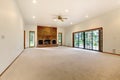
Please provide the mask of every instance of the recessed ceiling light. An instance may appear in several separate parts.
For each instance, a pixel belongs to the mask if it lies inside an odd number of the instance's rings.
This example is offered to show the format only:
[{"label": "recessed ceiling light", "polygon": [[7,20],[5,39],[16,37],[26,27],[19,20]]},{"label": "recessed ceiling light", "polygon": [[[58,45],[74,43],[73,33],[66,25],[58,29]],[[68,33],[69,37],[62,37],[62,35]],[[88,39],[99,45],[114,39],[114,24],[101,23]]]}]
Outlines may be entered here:
[{"label": "recessed ceiling light", "polygon": [[55,18],[54,21],[57,21]]},{"label": "recessed ceiling light", "polygon": [[84,17],[88,18],[90,16],[87,15]]},{"label": "recessed ceiling light", "polygon": [[37,17],[34,16],[31,18],[35,19]]},{"label": "recessed ceiling light", "polygon": [[66,8],[65,12],[69,12],[68,8],[67,10]]},{"label": "recessed ceiling light", "polygon": [[36,3],[38,2],[35,0],[33,0],[34,5]]},{"label": "recessed ceiling light", "polygon": [[70,24],[72,25],[74,23],[71,22]]}]

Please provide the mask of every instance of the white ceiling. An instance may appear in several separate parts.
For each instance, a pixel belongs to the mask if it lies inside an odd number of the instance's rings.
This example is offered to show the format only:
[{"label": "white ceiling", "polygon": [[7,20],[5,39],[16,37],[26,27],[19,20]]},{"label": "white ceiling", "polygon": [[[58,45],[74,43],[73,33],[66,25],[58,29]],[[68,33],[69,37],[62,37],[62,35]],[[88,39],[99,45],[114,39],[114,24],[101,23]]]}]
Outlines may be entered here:
[{"label": "white ceiling", "polygon": [[[97,16],[113,9],[120,7],[120,0],[36,0],[36,3],[33,3],[33,0],[16,0],[19,7],[22,13],[25,20],[25,24],[33,25],[38,24],[36,25],[47,26],[63,26],[63,27],[67,26],[71,26],[70,22],[74,23],[72,25],[79,23],[82,21],[86,20],[93,17]],[[67,17],[68,19],[63,22],[58,21],[54,21],[54,19],[52,19],[56,16],[54,15],[63,15],[63,17]],[[67,12],[65,12],[66,9],[70,10]],[[33,20],[33,16],[35,16],[35,17]],[[88,18],[86,17],[84,16],[88,16]]]}]

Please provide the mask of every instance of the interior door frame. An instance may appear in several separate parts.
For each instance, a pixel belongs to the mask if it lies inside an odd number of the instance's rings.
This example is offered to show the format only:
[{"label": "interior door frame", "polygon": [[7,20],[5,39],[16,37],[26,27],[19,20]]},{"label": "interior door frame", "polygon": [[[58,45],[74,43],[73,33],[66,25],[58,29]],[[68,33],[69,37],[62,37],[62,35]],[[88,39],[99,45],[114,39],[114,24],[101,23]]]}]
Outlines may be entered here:
[{"label": "interior door frame", "polygon": [[30,32],[34,32],[34,35],[35,33],[35,31],[29,31],[29,46],[30,48],[35,47],[35,35],[34,36],[34,46],[30,46]]}]

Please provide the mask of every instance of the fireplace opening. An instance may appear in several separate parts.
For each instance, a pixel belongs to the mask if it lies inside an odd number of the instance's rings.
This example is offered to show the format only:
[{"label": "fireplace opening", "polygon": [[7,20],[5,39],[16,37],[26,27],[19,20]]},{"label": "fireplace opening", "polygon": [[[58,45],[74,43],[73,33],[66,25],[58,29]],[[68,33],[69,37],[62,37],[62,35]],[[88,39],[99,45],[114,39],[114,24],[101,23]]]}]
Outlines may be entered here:
[{"label": "fireplace opening", "polygon": [[56,44],[56,40],[52,40],[52,44]]},{"label": "fireplace opening", "polygon": [[43,45],[43,40],[39,40],[38,43],[39,45]]},{"label": "fireplace opening", "polygon": [[50,40],[44,40],[44,44],[50,44]]}]

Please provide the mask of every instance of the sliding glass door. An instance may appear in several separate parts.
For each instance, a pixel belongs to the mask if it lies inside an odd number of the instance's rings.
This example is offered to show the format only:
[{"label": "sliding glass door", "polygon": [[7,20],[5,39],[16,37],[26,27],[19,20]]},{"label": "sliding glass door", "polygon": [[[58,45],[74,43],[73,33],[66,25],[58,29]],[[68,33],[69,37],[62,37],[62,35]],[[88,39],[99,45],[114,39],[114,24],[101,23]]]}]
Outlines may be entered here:
[{"label": "sliding glass door", "polygon": [[100,30],[99,29],[97,30],[93,30],[78,32],[74,33],[74,47],[87,49],[91,50],[95,50],[100,51],[100,46],[99,48],[100,44]]}]

